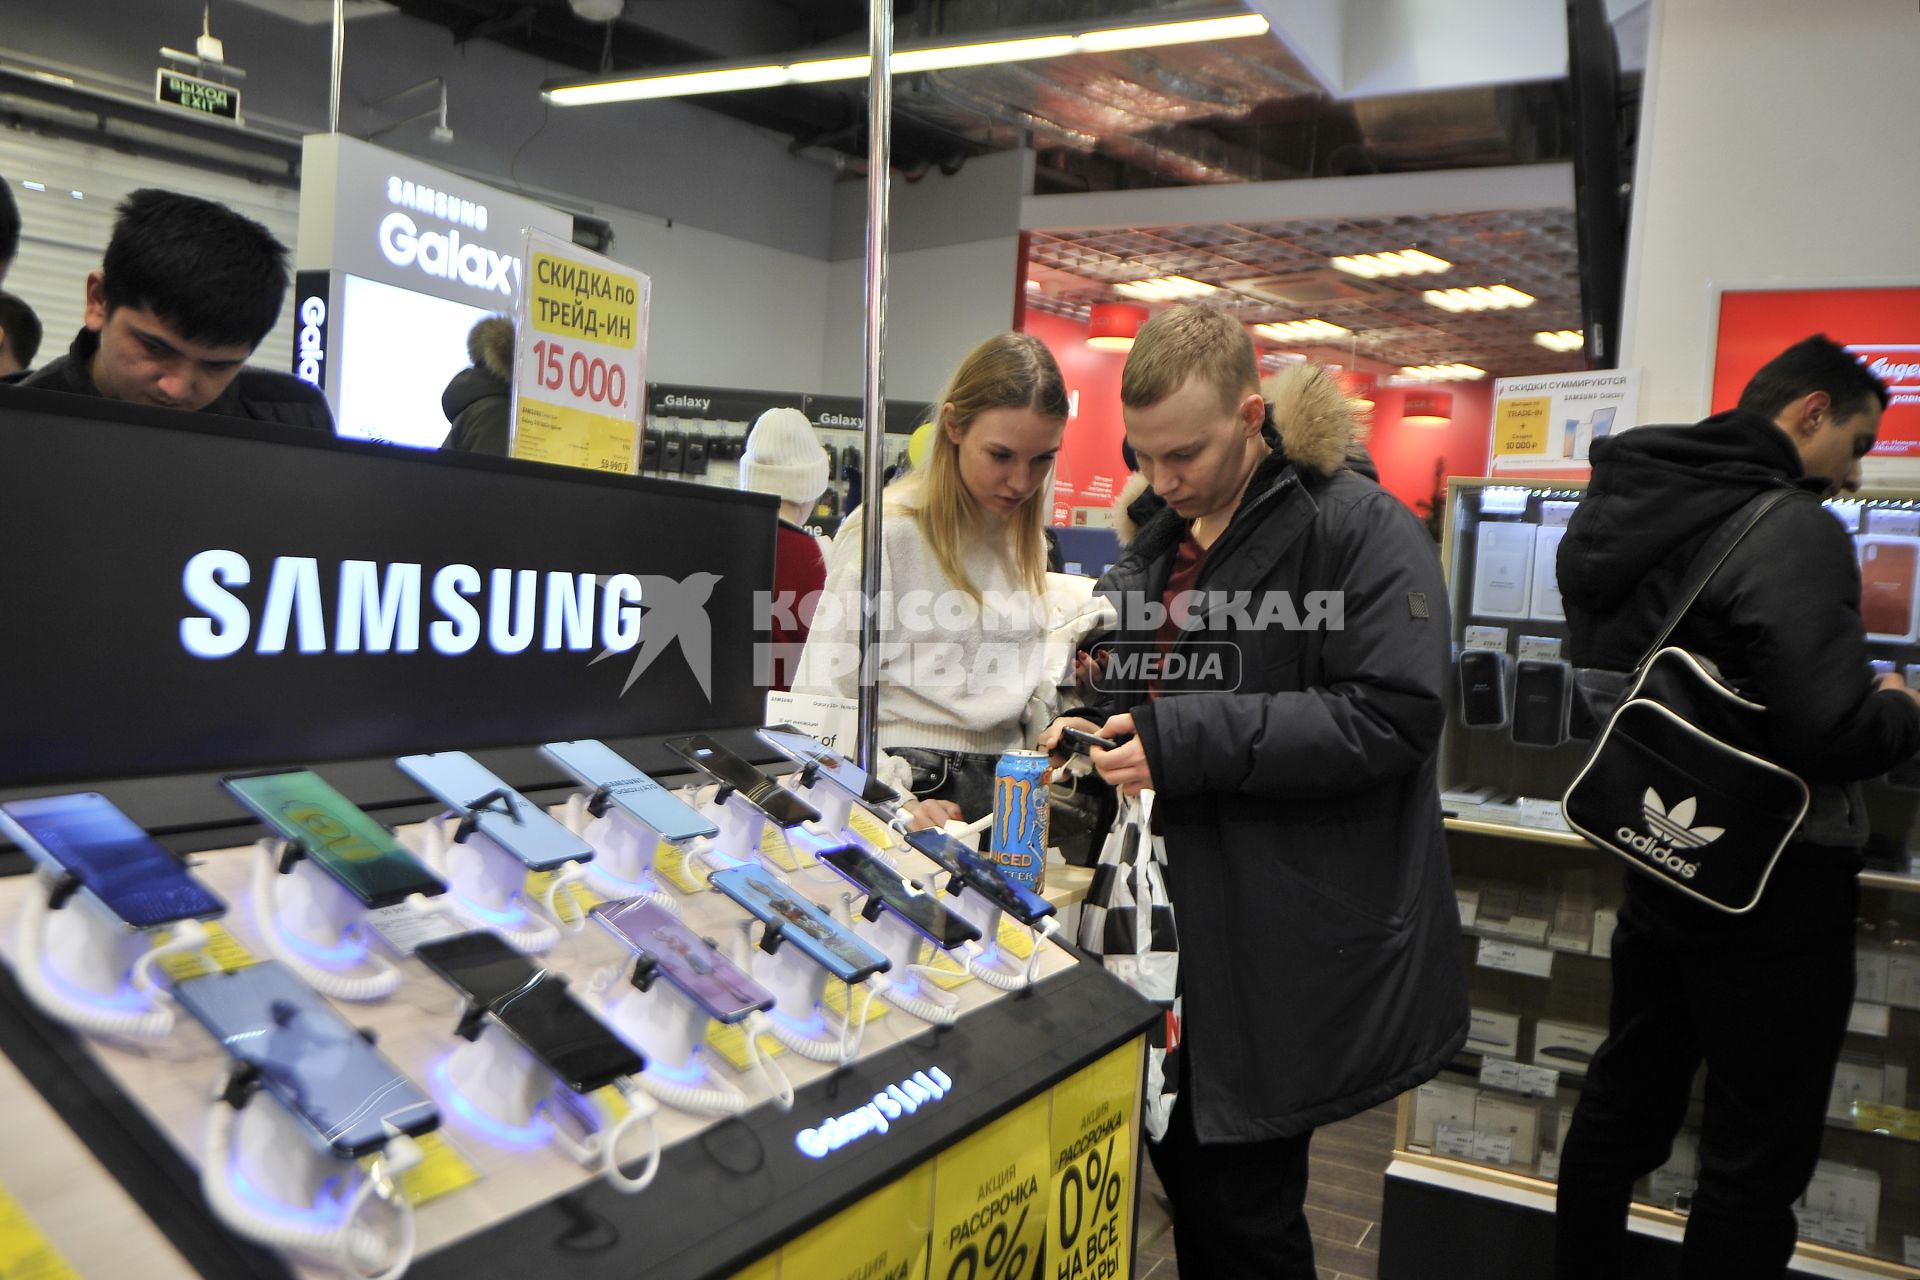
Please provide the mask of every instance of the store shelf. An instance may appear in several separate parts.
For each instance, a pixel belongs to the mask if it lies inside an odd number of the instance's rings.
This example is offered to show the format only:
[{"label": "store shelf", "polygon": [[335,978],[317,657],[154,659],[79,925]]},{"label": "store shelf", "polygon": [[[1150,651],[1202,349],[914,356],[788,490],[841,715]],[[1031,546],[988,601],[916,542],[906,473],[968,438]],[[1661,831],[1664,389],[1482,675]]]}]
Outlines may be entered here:
[{"label": "store shelf", "polygon": [[1574,849],[1592,849],[1592,845],[1583,837],[1571,832],[1453,817],[1444,818],[1444,828],[1450,832],[1524,841]]}]

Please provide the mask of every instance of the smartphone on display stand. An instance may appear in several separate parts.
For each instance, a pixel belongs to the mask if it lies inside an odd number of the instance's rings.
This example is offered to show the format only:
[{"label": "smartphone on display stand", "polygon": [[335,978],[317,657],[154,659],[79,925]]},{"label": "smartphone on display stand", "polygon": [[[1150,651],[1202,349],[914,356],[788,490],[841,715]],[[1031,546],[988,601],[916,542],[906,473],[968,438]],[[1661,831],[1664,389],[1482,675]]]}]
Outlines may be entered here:
[{"label": "smartphone on display stand", "polygon": [[641,1071],[645,1061],[568,992],[564,978],[538,967],[492,932],[476,931],[420,945],[414,955],[476,1007],[486,1009],[515,1040],[576,1093],[587,1093]]},{"label": "smartphone on display stand", "polygon": [[966,942],[979,940],[981,931],[942,905],[935,896],[912,885],[903,875],[863,849],[847,846],[821,853],[819,859],[868,895],[870,900],[898,916],[937,947],[950,951]]},{"label": "smartphone on display stand", "polygon": [[713,872],[709,883],[770,928],[778,928],[784,938],[840,980],[852,983],[892,966],[884,955],[834,919],[822,908],[756,867],[739,867]]},{"label": "smartphone on display stand", "polygon": [[1010,878],[999,864],[981,855],[963,841],[943,831],[922,830],[907,833],[906,842],[951,875],[957,877],[993,905],[1024,925],[1033,926],[1040,920],[1056,913],[1055,905]]},{"label": "smartphone on display stand", "polygon": [[226,904],[192,875],[186,865],[99,793],[87,792],[0,803],[0,831],[42,866],[70,873],[82,888],[131,928],[151,928],[187,919],[211,919],[225,914]]},{"label": "smartphone on display stand", "polygon": [[404,756],[395,761],[397,767],[464,819],[470,815],[477,830],[525,863],[530,870],[554,870],[569,861],[588,861],[595,855],[592,847],[463,751]]},{"label": "smartphone on display stand", "polygon": [[757,736],[799,764],[816,766],[819,773],[849,793],[864,806],[879,811],[888,819],[895,815],[899,798],[893,789],[876,781],[848,757],[788,725],[780,725],[757,730]]},{"label": "smartphone on display stand", "polygon": [[777,998],[668,911],[648,899],[638,898],[624,901],[598,903],[589,914],[711,1018],[725,1024],[737,1023],[756,1011],[772,1008]]},{"label": "smartphone on display stand", "polygon": [[1507,684],[1509,658],[1504,652],[1474,649],[1461,652],[1458,663],[1461,721],[1469,728],[1501,728],[1508,723],[1510,712]]},{"label": "smartphone on display stand", "polygon": [[398,903],[415,893],[431,896],[444,892],[445,884],[407,851],[391,833],[313,771],[301,769],[226,776],[221,781],[223,788],[282,838],[294,844],[367,907],[378,908]]},{"label": "smartphone on display stand", "polygon": [[604,795],[608,804],[617,807],[667,840],[678,843],[717,833],[715,824],[610,748],[596,740],[580,740],[544,744],[542,752],[582,784]]},{"label": "smartphone on display stand", "polygon": [[819,812],[768,777],[749,761],[705,734],[667,741],[667,748],[693,763],[725,786],[731,787],[744,799],[781,827],[790,828],[820,818]]},{"label": "smartphone on display stand", "polygon": [[321,996],[281,963],[269,961],[179,981],[174,990],[178,1002],[216,1038],[235,1061],[254,1066],[264,1089],[311,1126],[337,1156],[354,1160],[379,1151],[393,1134],[419,1135],[438,1127],[439,1113],[425,1092],[408,1080]]}]

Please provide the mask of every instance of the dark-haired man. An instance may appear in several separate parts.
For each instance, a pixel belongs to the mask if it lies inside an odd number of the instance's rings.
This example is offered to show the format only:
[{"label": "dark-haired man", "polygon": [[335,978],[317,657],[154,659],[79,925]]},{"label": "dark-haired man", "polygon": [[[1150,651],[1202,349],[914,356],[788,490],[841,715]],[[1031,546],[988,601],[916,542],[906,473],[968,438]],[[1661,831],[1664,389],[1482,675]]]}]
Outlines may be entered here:
[{"label": "dark-haired man", "polygon": [[1683,1245],[1684,1276],[1782,1276],[1797,1235],[1793,1208],[1815,1168],[1835,1064],[1852,1005],[1859,852],[1867,834],[1857,781],[1883,773],[1920,749],[1920,699],[1892,675],[1872,678],[1860,614],[1861,580],[1851,539],[1818,499],[1857,486],[1889,392],[1844,348],[1817,336],[1783,351],[1753,377],[1736,408],[1692,426],[1647,427],[1594,443],[1592,483],[1571,521],[1556,564],[1577,665],[1631,671],[1662,626],[1694,557],[1714,532],[1756,495],[1781,486],[1804,491],[1770,510],[1734,549],[1675,630],[1673,642],[1713,661],[1730,682],[1765,706],[1771,757],[1807,779],[1813,798],[1798,838],[1784,850],[1758,903],[1743,916],[1716,912],[1645,876],[1628,872],[1612,955],[1613,987],[1608,1036],[1592,1063],[1561,1157],[1555,1273],[1561,1278],[1620,1277],[1631,1184],[1666,1161],[1700,1064],[1708,1071],[1697,1183]]},{"label": "dark-haired man", "polygon": [[277,321],[288,283],[287,250],[265,227],[215,202],[156,189],[141,189],[122,201],[102,267],[87,276],[84,326],[67,353],[26,378],[20,385],[149,405],[332,430],[332,418],[322,393],[291,375],[244,367],[245,363]]},{"label": "dark-haired man", "polygon": [[12,294],[0,292],[0,380],[30,369],[39,349],[42,337],[42,326],[35,312],[23,300]]}]

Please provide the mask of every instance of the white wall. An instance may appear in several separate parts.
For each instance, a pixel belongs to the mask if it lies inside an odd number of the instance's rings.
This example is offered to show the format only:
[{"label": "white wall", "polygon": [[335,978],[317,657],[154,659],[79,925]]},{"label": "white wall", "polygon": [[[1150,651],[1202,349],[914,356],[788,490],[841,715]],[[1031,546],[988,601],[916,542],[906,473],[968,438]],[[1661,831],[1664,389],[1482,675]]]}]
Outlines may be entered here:
[{"label": "white wall", "polygon": [[1796,0],[1655,0],[1631,230],[1622,333],[1622,365],[1646,370],[1640,410],[1647,421],[1693,422],[1707,412],[1713,285],[1872,283],[1920,278],[1920,65],[1920,19],[1912,0],[1851,0],[1825,5]]}]

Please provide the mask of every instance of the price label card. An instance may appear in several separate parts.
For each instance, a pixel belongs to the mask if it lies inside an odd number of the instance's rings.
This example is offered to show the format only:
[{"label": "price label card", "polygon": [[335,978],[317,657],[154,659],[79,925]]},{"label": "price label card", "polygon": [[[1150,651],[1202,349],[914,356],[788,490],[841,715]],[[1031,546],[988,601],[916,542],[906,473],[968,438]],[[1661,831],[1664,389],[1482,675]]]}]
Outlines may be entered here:
[{"label": "price label card", "polygon": [[791,834],[769,821],[763,828],[760,841],[760,852],[771,862],[783,872],[796,873],[819,864],[806,844],[794,841]]},{"label": "price label card", "polygon": [[1505,1166],[1512,1164],[1513,1137],[1509,1134],[1492,1134],[1476,1132],[1472,1135],[1472,1159]]},{"label": "price label card", "polygon": [[[581,880],[574,880],[562,886],[553,899],[560,921],[570,926],[576,925],[584,919],[588,910],[604,899]],[[529,900],[544,904],[553,882],[563,872],[547,871],[529,872],[524,887],[524,894]]]},{"label": "price label card", "polygon": [[1476,963],[1485,968],[1543,978],[1550,977],[1555,953],[1549,949],[1483,937],[1478,944]]},{"label": "price label card", "polygon": [[1497,456],[1547,456],[1549,452],[1549,429],[1552,404],[1551,396],[1500,399],[1496,409],[1492,452]]},{"label": "price label card", "polygon": [[870,1002],[868,998],[871,989],[864,983],[850,985],[830,980],[820,1003],[835,1015],[843,1019],[851,1017],[858,1020],[864,1008],[866,1021],[870,1022],[878,1020],[889,1012],[889,1007],[876,993]]},{"label": "price label card", "polygon": [[80,1276],[5,1188],[0,1185],[0,1276],[10,1280],[80,1280]]},{"label": "price label card", "polygon": [[[230,972],[256,963],[257,959],[234,934],[218,921],[207,921],[205,925],[209,939],[204,950],[178,953],[162,958],[158,963],[171,979],[177,981],[202,976],[215,971]],[[166,937],[173,936],[169,930]]]},{"label": "price label card", "polygon": [[1881,1038],[1887,1037],[1890,1029],[1890,1009],[1888,1005],[1859,1001],[1855,1001],[1851,1008],[1848,1026],[1848,1032]]},{"label": "price label card", "polygon": [[1488,1058],[1482,1060],[1478,1081],[1481,1085],[1537,1097],[1552,1098],[1557,1090],[1559,1072],[1552,1068],[1521,1063],[1509,1060]]},{"label": "price label card", "polygon": [[848,825],[856,835],[877,849],[886,850],[894,848],[899,843],[892,829],[864,810],[857,808],[851,812]]},{"label": "price label card", "polygon": [[1474,1155],[1476,1133],[1472,1129],[1438,1124],[1435,1131],[1435,1153],[1442,1155],[1471,1159]]},{"label": "price label card", "polygon": [[656,851],[653,864],[653,872],[683,894],[697,894],[707,889],[705,874],[697,869],[690,860],[688,852],[684,847],[667,842],[661,842]]},{"label": "price label card", "polygon": [[515,301],[516,335],[511,457],[627,474],[637,472],[645,374],[650,285],[648,278],[599,255],[538,230],[528,230],[524,258],[530,279]]},{"label": "price label card", "polygon": [[1032,930],[1002,915],[997,933],[997,941],[1001,950],[1021,960],[1031,959],[1035,942]]},{"label": "price label card", "polygon": [[[722,1024],[709,1020],[705,1043],[736,1071],[747,1071],[752,1065],[747,1040],[746,1024]],[[784,1046],[770,1036],[764,1035],[758,1038],[757,1047],[762,1058],[776,1057],[785,1052]]]},{"label": "price label card", "polygon": [[1892,1104],[1867,1103],[1863,1101],[1854,1103],[1854,1127],[1859,1130],[1889,1135],[1909,1141],[1920,1142],[1920,1111]]},{"label": "price label card", "polygon": [[[416,1140],[422,1154],[421,1162],[398,1176],[398,1183],[408,1202],[417,1207],[479,1181],[480,1173],[440,1130],[419,1136]],[[371,1166],[370,1157],[362,1166]]]},{"label": "price label card", "polygon": [[454,936],[464,931],[462,924],[448,914],[436,911],[423,911],[403,902],[367,911],[362,919],[388,947],[401,956],[410,956],[423,943]]},{"label": "price label card", "polygon": [[941,951],[935,953],[934,958],[927,963],[922,975],[926,980],[945,990],[951,990],[972,979],[970,971],[949,952]]}]

